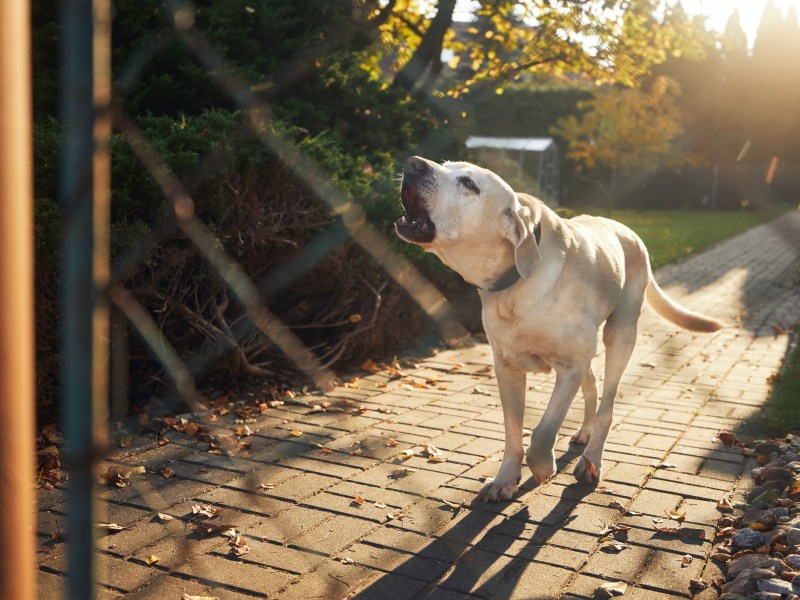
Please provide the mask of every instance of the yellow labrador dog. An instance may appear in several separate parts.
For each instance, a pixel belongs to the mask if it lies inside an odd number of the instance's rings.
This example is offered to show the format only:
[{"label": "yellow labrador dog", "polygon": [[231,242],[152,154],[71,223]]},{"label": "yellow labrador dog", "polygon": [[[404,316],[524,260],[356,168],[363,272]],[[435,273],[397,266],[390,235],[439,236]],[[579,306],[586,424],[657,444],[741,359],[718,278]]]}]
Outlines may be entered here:
[{"label": "yellow labrador dog", "polygon": [[[602,475],[602,455],[611,424],[614,401],[620,379],[635,346],[638,319],[644,299],[664,318],[685,329],[712,333],[725,325],[719,321],[690,311],[671,300],[653,280],[646,247],[634,232],[613,220],[586,215],[564,220],[533,196],[514,192],[509,185],[493,172],[465,162],[436,163],[419,157],[407,158],[400,192],[405,215],[394,224],[401,239],[424,247],[479,289],[484,327],[492,349],[504,416],[505,452],[497,477],[485,484],[478,497],[484,501],[508,501],[516,491],[521,478],[523,417],[526,387],[526,372],[557,372],[554,390],[540,423],[533,431],[525,458],[537,482],[542,482],[554,475],[556,468],[553,450],[559,428],[579,387],[585,398],[584,422],[571,440],[586,446],[574,472],[577,479],[596,483]],[[597,383],[591,362],[596,353],[600,326],[606,350],[605,377],[599,409]]]}]

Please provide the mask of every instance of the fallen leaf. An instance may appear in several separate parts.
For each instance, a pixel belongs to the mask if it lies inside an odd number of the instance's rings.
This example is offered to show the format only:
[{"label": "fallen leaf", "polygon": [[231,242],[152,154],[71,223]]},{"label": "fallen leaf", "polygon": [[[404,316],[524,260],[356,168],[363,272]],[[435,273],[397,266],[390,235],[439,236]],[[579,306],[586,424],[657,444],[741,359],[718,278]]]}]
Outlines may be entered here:
[{"label": "fallen leaf", "polygon": [[375,502],[374,505],[376,508],[383,509],[387,508],[387,505],[383,503],[377,502]]},{"label": "fallen leaf", "polygon": [[609,582],[601,585],[595,590],[595,598],[600,598],[605,599],[623,595],[627,590],[627,584],[623,582]]},{"label": "fallen leaf", "polygon": [[460,503],[455,503],[442,498],[441,501],[448,506],[455,509],[460,508],[464,505]]},{"label": "fallen leaf", "polygon": [[241,437],[247,437],[251,435],[252,435],[253,431],[246,425],[244,425],[244,426],[236,428],[234,431],[235,434],[240,436]]},{"label": "fallen leaf", "polygon": [[260,482],[259,487],[262,489],[266,490],[270,490],[275,488],[275,484],[261,483]]},{"label": "fallen leaf", "polygon": [[601,545],[600,549],[603,551],[613,553],[618,553],[630,547],[630,545],[626,543],[615,541]]},{"label": "fallen leaf", "polygon": [[394,513],[388,513],[386,516],[388,520],[398,520],[402,521],[405,517],[406,516],[402,511],[398,511]]},{"label": "fallen leaf", "polygon": [[207,521],[193,521],[188,524],[197,531],[205,535],[216,534],[224,535],[228,531],[230,526],[225,524],[217,524]]},{"label": "fallen leaf", "polygon": [[681,523],[685,520],[687,514],[679,512],[675,510],[671,510],[669,511],[665,511],[669,518],[678,522]]},{"label": "fallen leaf", "polygon": [[398,468],[391,471],[390,476],[395,478],[404,477],[416,472],[416,469],[412,468],[407,468]]},{"label": "fallen leaf", "polygon": [[174,517],[170,515],[163,513],[158,512],[160,513],[156,513],[157,518],[162,521],[164,522],[168,522],[169,521],[174,520]]},{"label": "fallen leaf", "polygon": [[183,426],[183,432],[187,435],[192,436],[196,435],[199,429],[199,425],[195,422],[191,421],[187,421]]},{"label": "fallen leaf", "polygon": [[99,523],[94,526],[98,529],[104,529],[111,532],[116,532],[121,531],[126,528],[116,523]]},{"label": "fallen leaf", "polygon": [[159,472],[167,479],[174,477],[177,473],[175,470],[168,466],[164,466]]},{"label": "fallen leaf", "polygon": [[723,496],[718,502],[716,506],[717,509],[722,510],[733,510],[733,508],[728,499],[727,496]]},{"label": "fallen leaf", "polygon": [[220,600],[219,597],[192,595],[184,593],[181,600]]},{"label": "fallen leaf", "polygon": [[652,466],[657,469],[672,469],[676,468],[676,465],[666,462],[656,464]]},{"label": "fallen leaf", "polygon": [[347,557],[339,557],[335,560],[337,560],[343,564],[347,565],[351,565],[355,563],[354,562],[351,558]]},{"label": "fallen leaf", "polygon": [[364,498],[358,495],[356,495],[351,501],[352,504],[360,506],[364,504]]},{"label": "fallen leaf", "polygon": [[681,568],[686,567],[690,565],[693,559],[692,555],[686,554],[681,558]]},{"label": "fallen leaf", "polygon": [[201,503],[201,504],[192,505],[192,513],[210,518],[213,518],[219,515],[224,510],[223,508]]},{"label": "fallen leaf", "polygon": [[145,558],[145,563],[149,566],[154,564],[161,560],[162,559],[158,556],[152,554]]},{"label": "fallen leaf", "polygon": [[718,438],[725,446],[731,446],[737,443],[738,440],[734,434],[730,432],[721,432],[718,434]]},{"label": "fallen leaf", "polygon": [[643,361],[645,362],[640,362],[639,365],[644,367],[651,368],[656,368],[656,364],[652,362],[648,361]]},{"label": "fallen leaf", "polygon": [[250,552],[250,547],[246,543],[242,545],[236,545],[232,546],[229,550],[229,554],[236,556],[243,556]]},{"label": "fallen leaf", "polygon": [[424,452],[427,454],[428,458],[434,459],[435,458],[443,458],[443,452],[436,447],[432,445],[426,444],[424,447]]},{"label": "fallen leaf", "polygon": [[385,447],[395,447],[400,444],[399,443],[398,441],[392,438],[389,438],[383,442]]},{"label": "fallen leaf", "polygon": [[478,386],[475,386],[473,389],[472,394],[476,394],[488,396],[492,396],[491,392],[489,392]]},{"label": "fallen leaf", "polygon": [[303,432],[295,429],[294,429],[289,432],[290,435],[295,437],[299,437],[303,436]]},{"label": "fallen leaf", "polygon": [[616,500],[612,500],[609,505],[609,508],[615,509],[624,512],[626,511],[626,507]]},{"label": "fallen leaf", "polygon": [[717,537],[721,537],[728,536],[733,534],[738,530],[734,527],[724,527],[722,528],[717,530],[715,533]]},{"label": "fallen leaf", "polygon": [[701,591],[705,589],[709,586],[708,582],[701,578],[697,579],[690,579],[690,589],[693,593]]},{"label": "fallen leaf", "polygon": [[415,453],[414,452],[414,451],[409,449],[409,450],[402,451],[402,452],[398,454],[398,456],[401,460],[405,461],[413,457]]}]

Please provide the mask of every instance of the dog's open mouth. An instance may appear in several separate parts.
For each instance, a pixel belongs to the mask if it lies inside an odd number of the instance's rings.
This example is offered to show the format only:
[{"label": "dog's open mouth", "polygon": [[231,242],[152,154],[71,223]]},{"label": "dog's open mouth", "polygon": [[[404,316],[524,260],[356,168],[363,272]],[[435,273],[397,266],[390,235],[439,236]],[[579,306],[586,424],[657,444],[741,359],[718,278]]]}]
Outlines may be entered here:
[{"label": "dog's open mouth", "polygon": [[404,180],[401,189],[401,200],[406,214],[394,223],[398,235],[403,239],[410,242],[422,244],[431,242],[435,236],[435,226],[421,200],[412,186]]}]

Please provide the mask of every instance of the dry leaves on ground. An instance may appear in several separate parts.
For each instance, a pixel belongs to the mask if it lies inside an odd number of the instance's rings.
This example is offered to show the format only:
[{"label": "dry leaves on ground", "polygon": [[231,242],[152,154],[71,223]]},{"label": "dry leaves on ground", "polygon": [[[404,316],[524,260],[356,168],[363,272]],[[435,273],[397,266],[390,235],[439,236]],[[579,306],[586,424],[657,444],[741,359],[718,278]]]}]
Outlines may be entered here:
[{"label": "dry leaves on ground", "polygon": [[417,471],[417,469],[404,467],[403,468],[399,468],[392,470],[389,476],[393,478],[398,478],[407,476]]},{"label": "dry leaves on ground", "polygon": [[217,516],[223,512],[224,508],[206,504],[201,503],[199,504],[192,505],[192,513],[199,516],[204,517],[213,518]]},{"label": "dry leaves on ground", "polygon": [[106,472],[98,477],[99,482],[104,485],[111,485],[120,488],[128,487],[130,478],[137,475],[144,475],[146,471],[144,466],[126,467],[111,465]]}]

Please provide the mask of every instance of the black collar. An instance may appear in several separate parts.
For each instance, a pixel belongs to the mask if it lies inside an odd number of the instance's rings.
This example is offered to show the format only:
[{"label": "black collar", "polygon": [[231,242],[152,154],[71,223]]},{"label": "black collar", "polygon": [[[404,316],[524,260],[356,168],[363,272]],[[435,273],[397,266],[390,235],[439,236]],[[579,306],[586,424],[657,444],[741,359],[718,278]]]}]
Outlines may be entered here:
[{"label": "black collar", "polygon": [[[491,285],[488,287],[488,291],[495,292],[504,291],[516,283],[521,277],[515,265],[513,265]],[[537,246],[539,246],[541,235],[541,221],[536,224],[534,231],[534,235]]]}]

